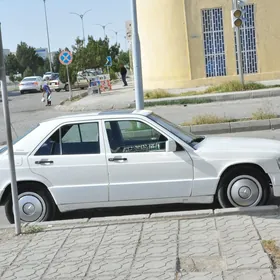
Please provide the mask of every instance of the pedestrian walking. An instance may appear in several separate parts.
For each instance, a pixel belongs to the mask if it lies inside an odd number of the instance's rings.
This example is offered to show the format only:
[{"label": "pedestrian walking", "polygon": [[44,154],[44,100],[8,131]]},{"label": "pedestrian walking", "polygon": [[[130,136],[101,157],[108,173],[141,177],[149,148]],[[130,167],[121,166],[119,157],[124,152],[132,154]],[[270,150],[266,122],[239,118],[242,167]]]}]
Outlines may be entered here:
[{"label": "pedestrian walking", "polygon": [[120,67],[120,71],[122,78],[122,80],[124,84],[124,86],[128,86],[126,79],[127,71],[127,70],[123,64],[121,64]]},{"label": "pedestrian walking", "polygon": [[52,92],[50,88],[46,83],[42,88],[43,94],[42,99],[44,102],[45,98],[44,100],[44,96],[46,93],[46,98],[47,102],[46,106],[51,106],[51,92]]}]

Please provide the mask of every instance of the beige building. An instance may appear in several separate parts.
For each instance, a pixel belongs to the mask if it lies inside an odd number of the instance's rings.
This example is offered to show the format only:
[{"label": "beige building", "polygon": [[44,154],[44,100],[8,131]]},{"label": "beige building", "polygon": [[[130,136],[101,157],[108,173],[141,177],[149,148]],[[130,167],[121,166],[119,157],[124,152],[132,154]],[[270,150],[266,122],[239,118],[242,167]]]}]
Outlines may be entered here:
[{"label": "beige building", "polygon": [[[235,39],[235,33],[232,27],[231,20],[232,0],[137,0],[139,32],[141,43],[144,89],[161,88],[184,88],[215,84],[231,80],[238,79]],[[243,9],[244,22],[241,30],[243,65],[246,81],[254,81],[280,79],[280,20],[279,16],[280,6],[280,0],[248,0]]]}]

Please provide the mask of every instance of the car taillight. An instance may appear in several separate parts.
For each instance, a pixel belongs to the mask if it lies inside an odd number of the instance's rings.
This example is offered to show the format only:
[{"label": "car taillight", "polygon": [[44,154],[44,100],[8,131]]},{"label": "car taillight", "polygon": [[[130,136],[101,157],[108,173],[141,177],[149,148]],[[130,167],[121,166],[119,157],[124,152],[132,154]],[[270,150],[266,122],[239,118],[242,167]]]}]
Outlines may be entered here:
[{"label": "car taillight", "polygon": [[37,85],[38,85],[38,82],[35,82],[32,84]]},{"label": "car taillight", "polygon": [[58,82],[55,82],[55,85],[58,85]]}]

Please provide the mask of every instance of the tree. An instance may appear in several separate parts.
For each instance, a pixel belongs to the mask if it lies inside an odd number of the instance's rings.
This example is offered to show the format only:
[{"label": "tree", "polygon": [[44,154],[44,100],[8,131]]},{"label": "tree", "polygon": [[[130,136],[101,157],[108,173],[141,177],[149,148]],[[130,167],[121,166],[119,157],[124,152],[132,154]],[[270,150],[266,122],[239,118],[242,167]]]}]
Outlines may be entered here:
[{"label": "tree", "polygon": [[119,58],[119,63],[124,65],[128,65],[128,67],[130,63],[129,58],[129,51],[120,51]]},{"label": "tree", "polygon": [[10,72],[9,79],[11,82],[15,82],[15,78],[13,73],[11,73]]},{"label": "tree", "polygon": [[20,66],[17,58],[14,54],[10,54],[6,57],[5,64],[6,74],[8,75],[15,74],[19,72],[20,72]]},{"label": "tree", "polygon": [[27,67],[24,72],[23,75],[23,77],[33,76],[33,73],[31,68]]}]

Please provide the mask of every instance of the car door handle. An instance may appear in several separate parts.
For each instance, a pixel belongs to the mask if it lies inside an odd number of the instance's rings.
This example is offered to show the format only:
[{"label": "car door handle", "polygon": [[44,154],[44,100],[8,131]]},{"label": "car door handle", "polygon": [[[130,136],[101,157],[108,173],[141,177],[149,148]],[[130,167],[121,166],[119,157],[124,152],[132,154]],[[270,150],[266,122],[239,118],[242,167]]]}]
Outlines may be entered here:
[{"label": "car door handle", "polygon": [[42,165],[53,164],[54,162],[50,160],[39,160],[41,161],[36,161],[35,164]]},{"label": "car door handle", "polygon": [[111,158],[107,159],[111,162],[120,161],[127,161],[127,158],[120,157],[114,157],[116,158]]}]

